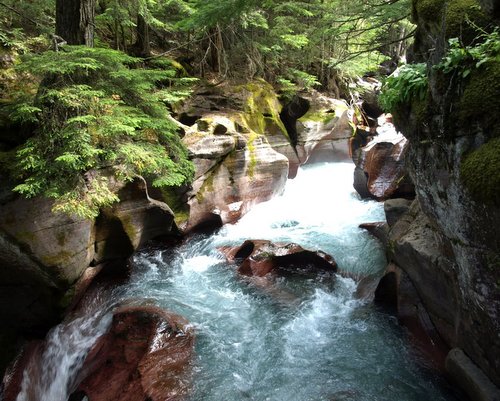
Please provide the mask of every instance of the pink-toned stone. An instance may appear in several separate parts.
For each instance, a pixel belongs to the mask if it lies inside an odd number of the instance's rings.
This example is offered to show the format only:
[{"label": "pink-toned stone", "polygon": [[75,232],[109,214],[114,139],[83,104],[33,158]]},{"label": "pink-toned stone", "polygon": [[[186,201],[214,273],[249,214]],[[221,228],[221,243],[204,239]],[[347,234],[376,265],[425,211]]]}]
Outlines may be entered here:
[{"label": "pink-toned stone", "polygon": [[413,187],[405,181],[406,171],[404,163],[405,155],[409,145],[408,141],[404,136],[395,133],[389,136],[387,135],[381,135],[376,137],[364,147],[358,150],[353,157],[356,166],[354,188],[364,197],[369,196],[379,200],[384,200],[395,196],[404,197],[413,195]]},{"label": "pink-toned stone", "polygon": [[325,272],[334,273],[337,271],[337,264],[331,256],[321,251],[313,251],[307,250],[296,244],[292,243],[287,244],[279,243],[273,243],[267,240],[247,240],[241,246],[220,248],[229,261],[234,261],[239,264],[238,271],[243,275],[257,277],[263,277],[270,273],[282,275],[291,274],[307,275]]},{"label": "pink-toned stone", "polygon": [[194,344],[194,335],[184,319],[153,306],[124,306],[115,311],[112,323],[107,333],[98,340],[88,355],[82,369],[88,374],[77,389],[84,393],[93,401],[134,401],[147,399],[153,401],[175,401],[182,400],[188,394],[190,386],[190,366]]}]

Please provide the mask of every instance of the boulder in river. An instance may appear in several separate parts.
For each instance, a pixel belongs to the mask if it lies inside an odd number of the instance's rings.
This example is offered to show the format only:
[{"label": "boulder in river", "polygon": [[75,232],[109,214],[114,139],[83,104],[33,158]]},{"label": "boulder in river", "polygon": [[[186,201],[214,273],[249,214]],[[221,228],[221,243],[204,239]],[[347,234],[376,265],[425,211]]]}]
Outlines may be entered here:
[{"label": "boulder in river", "polygon": [[351,110],[345,101],[331,98],[313,90],[307,93],[300,93],[284,106],[280,115],[294,146],[292,153],[284,142],[282,137],[276,135],[272,132],[268,135],[268,139],[273,148],[288,157],[290,164],[289,178],[295,178],[299,166],[307,163],[349,160],[349,141],[353,131],[350,115]]},{"label": "boulder in river", "polygon": [[[171,199],[166,199],[176,213],[177,220],[184,231],[198,230],[206,226],[216,226],[235,221],[245,214],[255,204],[266,201],[283,192],[289,169],[289,160],[283,153],[295,155],[286,130],[280,119],[281,106],[272,87],[263,81],[257,81],[234,87],[207,88],[203,95],[193,97],[180,112],[182,121],[191,123],[181,127],[185,133],[183,141],[188,149],[195,168],[195,176],[191,187],[182,194],[176,194],[170,198],[184,198],[176,208]],[[271,137],[279,138],[287,150],[282,152],[274,148],[270,142]],[[185,115],[193,116],[190,122],[186,120]]]},{"label": "boulder in river", "polygon": [[125,401],[148,400],[152,401],[179,400],[183,399],[189,391],[190,364],[194,345],[194,335],[187,322],[181,317],[167,312],[155,306],[123,306],[114,312],[113,320],[108,331],[99,338],[84,362],[81,374],[86,376],[77,389],[76,393],[86,395],[91,401]]},{"label": "boulder in river", "polygon": [[233,247],[227,247],[221,249],[229,261],[235,261],[239,264],[238,272],[247,276],[261,277],[265,276],[269,273],[274,273],[280,275],[287,275],[292,274],[309,276],[324,273],[335,273],[337,270],[337,265],[333,257],[319,250],[315,251],[308,250],[303,248],[299,245],[292,243],[285,244],[281,243],[273,243],[267,240],[247,240],[241,246]]},{"label": "boulder in river", "polygon": [[396,132],[391,123],[392,129],[386,129],[373,139],[365,146],[357,150],[353,154],[353,160],[356,166],[354,174],[354,187],[359,194],[363,197],[370,197],[379,200],[383,200],[394,197],[414,198],[414,192],[413,186],[407,176],[404,164],[405,157],[408,147],[408,140],[401,134]]}]

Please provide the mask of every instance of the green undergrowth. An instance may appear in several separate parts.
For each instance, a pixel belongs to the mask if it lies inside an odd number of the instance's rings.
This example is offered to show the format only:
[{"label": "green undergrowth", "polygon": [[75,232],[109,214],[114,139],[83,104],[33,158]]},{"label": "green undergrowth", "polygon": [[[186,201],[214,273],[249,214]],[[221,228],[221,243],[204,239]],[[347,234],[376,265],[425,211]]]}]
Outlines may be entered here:
[{"label": "green undergrowth", "polygon": [[451,0],[446,3],[445,26],[445,34],[447,38],[460,37],[462,42],[467,45],[471,44],[477,36],[477,28],[485,29],[490,24],[491,20],[482,10],[478,0]]},{"label": "green undergrowth", "polygon": [[498,188],[500,188],[500,138],[494,138],[466,156],[461,164],[460,173],[465,186],[471,194],[475,200],[479,201],[486,204],[490,204],[500,206],[500,200],[498,197]]},{"label": "green undergrowth", "polygon": [[401,67],[398,74],[388,77],[383,86],[379,99],[381,107],[387,112],[392,112],[400,106],[409,103],[415,99],[423,100],[426,96],[428,87],[427,68],[426,64],[422,63],[410,64]]},{"label": "green undergrowth", "polygon": [[191,78],[177,78],[177,72],[167,60],[157,60],[154,65],[146,65],[140,60],[115,50],[74,46],[57,53],[52,51],[26,56],[18,66],[17,70],[40,78],[41,83],[36,95],[12,104],[10,115],[12,120],[35,123],[37,128],[33,136],[17,149],[14,170],[18,183],[13,190],[27,197],[45,196],[56,200],[54,210],[87,218],[97,217],[100,209],[119,201],[118,196],[109,188],[108,175],[111,170],[115,179],[122,182],[133,180],[138,175],[153,177],[152,185],[156,187],[179,186],[192,180],[194,169],[175,127],[170,119],[167,106],[187,96]]}]

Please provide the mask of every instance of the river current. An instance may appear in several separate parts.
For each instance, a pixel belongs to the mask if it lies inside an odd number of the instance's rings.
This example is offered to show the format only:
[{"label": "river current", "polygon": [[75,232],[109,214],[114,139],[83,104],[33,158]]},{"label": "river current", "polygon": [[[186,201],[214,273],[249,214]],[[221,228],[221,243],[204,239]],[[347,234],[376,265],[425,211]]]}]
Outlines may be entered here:
[{"label": "river current", "polygon": [[[352,188],[353,165],[349,162],[309,166],[299,170],[298,176],[288,182],[284,195],[256,206],[236,224],[225,226],[211,236],[195,236],[178,248],[145,250],[134,255],[131,280],[112,294],[111,305],[122,299],[145,298],[160,306],[185,317],[195,329],[196,339],[192,394],[189,401],[337,401],[346,400],[359,401],[392,400],[403,401],[454,400],[446,385],[409,345],[408,337],[392,316],[379,310],[369,301],[357,298],[355,280],[338,277],[334,284],[315,279],[290,277],[271,280],[266,284],[239,276],[234,265],[228,264],[217,248],[228,245],[238,245],[247,239],[267,239],[277,242],[294,242],[312,250],[319,249],[333,256],[341,269],[355,276],[382,275],[386,262],[381,244],[357,226],[362,222],[384,221],[383,203],[361,201]],[[42,380],[46,387],[37,393],[40,400],[65,401],[75,382],[81,364],[92,343],[109,326],[110,316],[103,303],[97,302],[78,323],[67,321],[50,332],[44,364],[56,370]],[[30,382],[27,374],[18,401],[27,401],[38,384]]]}]

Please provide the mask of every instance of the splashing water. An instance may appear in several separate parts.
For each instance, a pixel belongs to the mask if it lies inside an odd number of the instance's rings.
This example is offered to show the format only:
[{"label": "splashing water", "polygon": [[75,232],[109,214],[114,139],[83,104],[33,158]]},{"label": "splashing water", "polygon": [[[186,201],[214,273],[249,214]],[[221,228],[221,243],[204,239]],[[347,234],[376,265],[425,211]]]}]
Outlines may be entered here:
[{"label": "splashing water", "polygon": [[44,349],[40,359],[31,361],[24,373],[20,392],[16,401],[39,401],[43,400],[58,401],[66,401],[77,384],[78,376],[86,356],[97,339],[106,331],[110,324],[112,316],[109,312],[111,306],[107,299],[103,299],[100,294],[96,294],[89,304],[85,305],[80,312],[80,316],[70,316],[62,323],[54,328],[48,333]]},{"label": "splashing water", "polygon": [[[301,169],[296,179],[289,181],[284,195],[257,206],[236,224],[223,227],[216,235],[196,237],[175,250],[142,251],[134,256],[131,281],[120,290],[120,298],[135,297],[152,299],[159,305],[186,317],[197,331],[196,356],[191,401],[232,401],[241,400],[264,401],[399,400],[454,400],[441,380],[419,365],[395,319],[379,312],[371,305],[355,298],[356,285],[353,280],[338,277],[334,284],[310,279],[288,277],[261,282],[239,276],[216,248],[225,245],[238,245],[247,239],[267,239],[277,242],[295,242],[309,249],[320,249],[332,255],[343,270],[365,275],[382,274],[386,263],[384,253],[377,241],[358,227],[359,223],[384,220],[383,205],[372,201],[361,201],[352,189],[353,164],[335,163]],[[47,400],[65,400],[77,378],[82,359],[95,339],[109,325],[109,314],[102,311],[83,318],[90,325],[88,329],[78,319],[54,330],[50,336],[51,345],[44,356],[44,364],[51,366],[50,373],[43,378],[45,395],[38,398],[27,398],[20,393],[18,401]],[[30,384],[23,383],[24,393]]]}]

